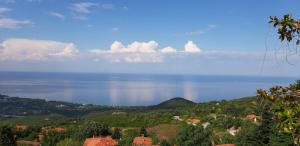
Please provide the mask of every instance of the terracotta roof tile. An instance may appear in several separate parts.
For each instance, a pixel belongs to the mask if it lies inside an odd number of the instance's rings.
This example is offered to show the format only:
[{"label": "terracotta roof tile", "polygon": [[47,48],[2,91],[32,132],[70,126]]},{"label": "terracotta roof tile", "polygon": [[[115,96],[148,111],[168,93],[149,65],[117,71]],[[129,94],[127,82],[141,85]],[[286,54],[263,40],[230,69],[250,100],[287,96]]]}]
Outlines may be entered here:
[{"label": "terracotta roof tile", "polygon": [[116,146],[117,144],[117,142],[109,136],[105,137],[90,138],[86,139],[83,146]]},{"label": "terracotta roof tile", "polygon": [[141,136],[139,137],[135,137],[133,142],[132,145],[135,146],[151,146],[152,144],[152,138],[148,137]]}]

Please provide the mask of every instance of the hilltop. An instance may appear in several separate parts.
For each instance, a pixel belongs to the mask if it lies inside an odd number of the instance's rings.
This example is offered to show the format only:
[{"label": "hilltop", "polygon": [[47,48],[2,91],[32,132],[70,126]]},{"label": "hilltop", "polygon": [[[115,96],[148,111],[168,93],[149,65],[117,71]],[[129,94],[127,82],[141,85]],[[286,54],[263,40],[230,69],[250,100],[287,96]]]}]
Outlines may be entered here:
[{"label": "hilltop", "polygon": [[165,109],[174,109],[183,108],[195,105],[196,103],[192,101],[188,100],[184,98],[178,97],[174,98],[173,98],[165,101],[155,106],[156,108]]}]

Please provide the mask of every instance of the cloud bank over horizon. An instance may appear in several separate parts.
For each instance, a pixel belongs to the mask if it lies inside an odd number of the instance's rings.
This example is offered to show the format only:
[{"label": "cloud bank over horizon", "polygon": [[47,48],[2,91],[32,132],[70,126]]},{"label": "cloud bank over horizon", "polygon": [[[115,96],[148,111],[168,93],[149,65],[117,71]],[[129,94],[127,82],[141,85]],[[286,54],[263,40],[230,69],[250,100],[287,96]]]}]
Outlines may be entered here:
[{"label": "cloud bank over horizon", "polygon": [[[2,71],[6,70],[25,71],[58,71],[87,72],[102,72],[147,73],[175,73],[183,74],[187,73],[194,74],[229,74],[255,75],[260,74],[261,66],[264,63],[262,74],[279,75],[285,74],[292,75],[297,75],[296,73],[290,74],[291,70],[297,70],[298,63],[292,66],[283,61],[285,56],[281,55],[275,57],[271,57],[274,52],[270,52],[248,51],[240,51],[208,50],[202,49],[192,41],[187,41],[180,50],[170,46],[164,47],[160,47],[158,42],[153,40],[144,42],[135,41],[126,45],[119,41],[115,41],[110,45],[109,49],[98,49],[80,50],[73,42],[64,42],[49,40],[23,39],[18,38],[7,39],[0,43],[0,66]],[[299,62],[299,56],[290,56],[290,62]],[[266,60],[262,59],[267,55]]]}]

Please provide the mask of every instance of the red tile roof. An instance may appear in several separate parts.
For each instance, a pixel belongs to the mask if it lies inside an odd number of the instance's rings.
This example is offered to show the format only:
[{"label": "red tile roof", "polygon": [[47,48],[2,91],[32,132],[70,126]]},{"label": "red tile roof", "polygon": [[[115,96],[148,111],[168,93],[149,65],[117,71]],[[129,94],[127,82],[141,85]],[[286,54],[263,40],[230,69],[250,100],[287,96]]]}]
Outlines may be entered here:
[{"label": "red tile roof", "polygon": [[250,114],[245,117],[248,119],[254,119],[258,117],[254,114]]},{"label": "red tile roof", "polygon": [[39,133],[38,136],[38,141],[42,141],[44,136],[42,133]]},{"label": "red tile roof", "polygon": [[141,136],[139,137],[135,137],[133,142],[132,145],[135,146],[151,146],[152,144],[152,138],[148,137]]},{"label": "red tile roof", "polygon": [[90,138],[86,139],[83,146],[117,146],[117,142],[109,136],[105,137]]},{"label": "red tile roof", "polygon": [[66,130],[65,128],[57,127],[53,129],[52,130],[59,133],[63,133],[67,131]]}]

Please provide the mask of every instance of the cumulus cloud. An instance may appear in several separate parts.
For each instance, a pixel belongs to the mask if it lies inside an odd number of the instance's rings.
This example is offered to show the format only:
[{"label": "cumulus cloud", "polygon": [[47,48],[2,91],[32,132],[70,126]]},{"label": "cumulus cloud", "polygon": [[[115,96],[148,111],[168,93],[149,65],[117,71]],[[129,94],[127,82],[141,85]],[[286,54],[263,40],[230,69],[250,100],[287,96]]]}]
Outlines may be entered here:
[{"label": "cumulus cloud", "polygon": [[200,53],[201,51],[201,49],[194,43],[192,42],[194,41],[189,41],[185,44],[184,49],[184,51],[188,53]]},{"label": "cumulus cloud", "polygon": [[122,43],[118,41],[114,41],[111,45],[110,49],[108,50],[102,50],[98,49],[90,50],[89,53],[96,56],[104,59],[104,61],[113,62],[121,62],[138,63],[143,62],[148,63],[146,62],[151,63],[162,62],[162,58],[160,54],[157,53],[156,49],[158,45],[158,43],[154,41],[142,42],[140,42],[136,41],[126,46]]},{"label": "cumulus cloud", "polygon": [[65,16],[63,14],[56,12],[50,12],[49,14],[52,16],[56,17],[60,19],[65,19]]},{"label": "cumulus cloud", "polygon": [[158,49],[158,44],[156,41],[152,41],[144,42],[135,41],[131,43],[126,46],[121,42],[117,41],[114,41],[108,50],[96,49],[90,50],[89,53],[91,56],[95,56],[99,58],[96,59],[97,61],[101,60],[100,58],[106,58],[102,61],[117,62],[128,62],[132,63],[143,62],[150,62],[155,63],[164,61],[164,58],[172,56],[173,57],[177,55],[177,57],[182,57],[185,55],[181,53],[189,53],[187,54],[197,53],[201,52],[201,49],[195,44],[191,41],[188,41],[185,47],[184,51],[177,51],[176,49],[169,46],[161,49]]},{"label": "cumulus cloud", "polygon": [[31,24],[33,23],[29,20],[20,20],[9,18],[0,18],[0,28],[11,29],[20,28],[22,25],[26,25]]},{"label": "cumulus cloud", "polygon": [[11,9],[9,8],[4,7],[0,7],[0,14],[3,13],[11,11]]},{"label": "cumulus cloud", "polygon": [[12,60],[16,61],[31,60],[44,60],[54,58],[61,58],[59,59],[74,57],[79,52],[76,47],[73,43],[67,43],[55,41],[43,40],[20,39],[9,39],[2,42],[2,47],[0,51],[0,60]]},{"label": "cumulus cloud", "polygon": [[159,51],[163,53],[176,53],[177,51],[177,50],[169,46],[167,47],[166,47],[160,50]]},{"label": "cumulus cloud", "polygon": [[155,48],[156,49],[158,45],[158,43],[154,41],[144,42],[140,42],[136,41],[130,44],[126,47],[120,42],[118,41],[114,41],[116,42],[113,42],[110,48],[110,52],[117,52],[138,53],[151,53],[156,52]]},{"label": "cumulus cloud", "polygon": [[93,7],[98,5],[98,4],[90,2],[82,2],[80,3],[76,3],[72,4],[71,9],[76,12],[79,13],[91,13],[91,10],[89,10]]}]

